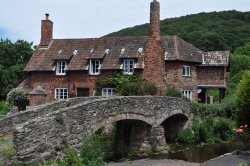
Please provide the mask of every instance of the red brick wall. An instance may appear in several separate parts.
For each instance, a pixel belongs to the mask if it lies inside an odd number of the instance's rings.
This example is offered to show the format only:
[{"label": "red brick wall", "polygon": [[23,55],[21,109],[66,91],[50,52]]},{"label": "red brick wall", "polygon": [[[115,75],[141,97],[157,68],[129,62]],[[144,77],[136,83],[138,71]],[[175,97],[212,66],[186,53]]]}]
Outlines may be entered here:
[{"label": "red brick wall", "polygon": [[[166,73],[165,78],[167,82],[167,85],[173,85],[178,89],[181,91],[182,90],[188,90],[192,91],[192,96],[194,101],[198,101],[197,84],[197,70],[196,65],[195,63],[191,63],[178,61],[166,61],[165,66]],[[183,76],[182,72],[183,68],[183,64],[184,65],[190,66],[191,74],[191,76]]]},{"label": "red brick wall", "polygon": [[42,100],[41,102],[46,101],[48,102],[54,100],[54,94],[55,88],[68,88],[68,92],[71,93],[76,94],[76,89],[79,88],[89,88],[89,95],[92,96],[95,85],[96,80],[101,79],[103,79],[114,76],[115,71],[111,71],[107,70],[108,71],[101,71],[101,75],[97,76],[92,76],[88,74],[88,71],[80,71],[68,72],[66,76],[57,76],[56,77],[55,72],[44,72],[46,71],[40,72],[31,72],[30,75],[30,83],[31,87],[30,88],[32,89],[39,86],[47,92],[47,97],[41,98],[35,95],[34,96],[30,96],[30,103],[31,105],[35,105],[41,101],[38,100]]},{"label": "red brick wall", "polygon": [[53,22],[49,20],[45,19],[47,20],[42,20],[41,29],[41,37],[40,46],[48,46],[51,41],[53,38]]},{"label": "red brick wall", "polygon": [[225,67],[211,66],[207,67],[203,66],[205,67],[198,67],[198,85],[226,85],[225,79],[226,69]]}]

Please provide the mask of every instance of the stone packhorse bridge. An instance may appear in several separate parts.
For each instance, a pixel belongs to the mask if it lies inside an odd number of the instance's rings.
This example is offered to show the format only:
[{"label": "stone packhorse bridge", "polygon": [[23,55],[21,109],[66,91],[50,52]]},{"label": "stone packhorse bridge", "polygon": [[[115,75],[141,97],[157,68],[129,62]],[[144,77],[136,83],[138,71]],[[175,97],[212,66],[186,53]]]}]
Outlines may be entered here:
[{"label": "stone packhorse bridge", "polygon": [[167,146],[167,141],[174,139],[180,130],[187,125],[188,125],[192,118],[192,114],[188,104],[181,99],[170,97],[160,97],[147,96],[143,97],[116,97],[104,98],[100,97],[80,98],[69,99],[68,101],[60,101],[52,103],[23,112],[13,116],[12,121],[13,128],[14,144],[16,151],[16,159],[20,162],[40,162],[60,156],[62,151],[64,141],[67,140],[68,144],[78,150],[82,140],[83,133],[90,132],[91,134],[102,127],[112,124],[116,126],[116,140],[118,144],[122,144],[131,148],[142,151],[149,148],[155,148],[158,150],[164,150]]}]

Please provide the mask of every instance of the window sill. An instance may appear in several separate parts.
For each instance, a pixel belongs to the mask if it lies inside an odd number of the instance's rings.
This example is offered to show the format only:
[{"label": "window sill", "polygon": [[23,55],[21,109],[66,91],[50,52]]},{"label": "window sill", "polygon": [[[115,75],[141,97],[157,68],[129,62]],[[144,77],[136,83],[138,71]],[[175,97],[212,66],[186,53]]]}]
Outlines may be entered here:
[{"label": "window sill", "polygon": [[88,74],[90,75],[97,76],[101,74],[99,73],[95,74],[91,73]]},{"label": "window sill", "polygon": [[135,73],[122,73],[125,75],[133,75]]}]

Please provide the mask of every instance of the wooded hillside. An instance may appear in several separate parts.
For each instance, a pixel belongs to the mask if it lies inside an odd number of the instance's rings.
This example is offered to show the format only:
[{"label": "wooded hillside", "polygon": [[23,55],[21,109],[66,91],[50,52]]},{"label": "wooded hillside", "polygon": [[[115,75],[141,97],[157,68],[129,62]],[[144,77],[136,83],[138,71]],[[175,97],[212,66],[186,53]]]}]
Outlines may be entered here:
[{"label": "wooded hillside", "polygon": [[[176,18],[165,19],[161,21],[161,35],[176,35],[188,42],[205,51],[220,50],[226,50],[235,51],[238,47],[242,46],[248,42],[250,42],[250,12],[241,12],[232,10],[234,11],[229,11],[215,12],[194,14]],[[143,24],[131,28],[127,28],[107,35],[108,36],[148,36],[148,28],[149,24]]]}]

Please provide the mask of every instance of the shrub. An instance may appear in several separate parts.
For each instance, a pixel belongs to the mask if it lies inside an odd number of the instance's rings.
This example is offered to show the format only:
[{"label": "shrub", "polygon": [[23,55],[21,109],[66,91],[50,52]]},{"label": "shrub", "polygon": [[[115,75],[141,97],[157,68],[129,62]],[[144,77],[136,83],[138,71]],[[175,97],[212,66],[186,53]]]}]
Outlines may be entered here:
[{"label": "shrub", "polygon": [[178,141],[184,143],[193,143],[195,142],[195,138],[194,134],[190,128],[186,128],[186,129],[181,130],[178,135],[177,140]]},{"label": "shrub", "polygon": [[18,107],[18,110],[21,111],[26,109],[27,99],[27,95],[28,97],[29,91],[27,89],[21,88],[17,88],[13,89],[8,93],[7,98],[8,101],[11,102]]},{"label": "shrub", "polygon": [[65,146],[64,148],[64,152],[65,156],[64,156],[63,160],[62,160],[58,162],[58,166],[79,166],[83,165],[83,159],[79,156],[78,155],[76,151],[75,151],[70,147]]},{"label": "shrub", "polygon": [[86,134],[83,137],[82,145],[81,148],[80,157],[82,158],[83,162],[84,165],[91,166],[99,166],[104,164],[104,155],[102,151],[100,137],[95,134],[94,134],[91,136],[90,136]]},{"label": "shrub", "polygon": [[0,101],[0,115],[6,115],[8,112],[10,108],[11,104],[7,101]]},{"label": "shrub", "polygon": [[116,94],[120,96],[137,96],[150,95],[154,95],[157,93],[157,89],[155,85],[150,83],[145,79],[134,75],[124,75],[121,73],[117,73],[114,77],[104,80],[97,81],[95,89],[96,91],[95,95],[100,96],[101,96],[102,87],[103,88],[107,87],[114,88],[115,88]]},{"label": "shrub", "polygon": [[214,126],[214,135],[218,135],[216,136],[218,137],[223,141],[227,141],[232,139],[233,137],[233,131],[232,133],[233,126],[233,122],[231,120],[223,118],[217,118]]},{"label": "shrub", "polygon": [[237,103],[236,117],[238,124],[248,124],[249,127],[250,123],[250,71],[247,71],[244,75],[238,86],[236,94],[236,105]]},{"label": "shrub", "polygon": [[163,94],[165,96],[169,96],[181,98],[182,96],[182,95],[180,91],[176,89],[176,87],[172,85],[168,85],[170,86],[167,86]]}]

